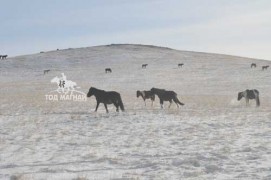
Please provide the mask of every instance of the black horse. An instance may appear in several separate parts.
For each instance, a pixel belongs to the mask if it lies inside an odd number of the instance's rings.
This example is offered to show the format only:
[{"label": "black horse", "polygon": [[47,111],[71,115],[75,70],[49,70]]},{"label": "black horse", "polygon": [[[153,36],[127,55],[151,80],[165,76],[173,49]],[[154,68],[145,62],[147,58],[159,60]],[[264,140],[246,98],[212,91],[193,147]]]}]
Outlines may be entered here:
[{"label": "black horse", "polygon": [[173,91],[167,91],[164,89],[153,88],[152,87],[151,92],[159,97],[160,101],[161,108],[163,108],[163,101],[168,101],[170,102],[169,109],[172,103],[172,99],[176,104],[178,108],[180,104],[181,105],[183,106],[184,104],[180,102],[178,98],[177,99],[177,94]]},{"label": "black horse", "polygon": [[262,70],[267,70],[268,67],[269,69],[269,65],[265,66],[262,66]]},{"label": "black horse", "polygon": [[252,67],[256,68],[257,67],[256,63],[252,63],[251,65],[251,69]]},{"label": "black horse", "polygon": [[139,91],[138,89],[137,94],[137,99],[140,95],[143,99],[146,107],[146,103],[145,100],[147,99],[151,99],[152,103],[152,107],[153,106],[153,102],[155,99],[155,94],[154,94],[150,91]]},{"label": "black horse", "polygon": [[259,93],[259,91],[255,89],[249,90],[248,89],[242,92],[239,92],[238,95],[238,101],[239,101],[244,97],[246,100],[246,105],[250,104],[249,103],[249,99],[256,99],[256,105],[257,107],[260,106]]},{"label": "black horse", "polygon": [[179,65],[178,63],[178,68],[183,66],[185,64],[181,63]]},{"label": "black horse", "polygon": [[149,65],[147,64],[142,64],[142,69],[147,69],[145,68]]},{"label": "black horse", "polygon": [[124,111],[124,106],[121,97],[119,93],[114,91],[106,91],[97,89],[93,87],[91,87],[88,92],[87,97],[91,97],[93,95],[95,96],[97,103],[95,111],[96,112],[98,108],[100,103],[103,103],[105,107],[107,113],[108,113],[107,104],[114,104],[118,113],[119,109],[119,106],[121,110]]},{"label": "black horse", "polygon": [[9,55],[0,55],[0,59],[6,59],[8,56]]},{"label": "black horse", "polygon": [[112,73],[112,72],[111,68],[106,68],[105,71],[105,73]]}]

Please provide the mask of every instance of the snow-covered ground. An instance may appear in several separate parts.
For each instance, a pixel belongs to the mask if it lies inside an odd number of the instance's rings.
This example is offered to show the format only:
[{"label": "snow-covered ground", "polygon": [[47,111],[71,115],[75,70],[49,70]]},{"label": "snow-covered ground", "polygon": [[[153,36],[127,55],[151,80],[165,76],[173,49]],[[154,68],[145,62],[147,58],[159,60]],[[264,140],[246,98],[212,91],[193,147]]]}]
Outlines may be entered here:
[{"label": "snow-covered ground", "polygon": [[[262,71],[260,66],[271,64],[267,61],[223,55],[181,51],[151,46],[131,45],[111,45],[85,48],[61,50],[11,58],[0,62],[0,108],[0,179],[137,179],[267,179],[271,179],[271,101],[270,70]],[[126,111],[117,114],[113,105],[109,105],[109,114],[105,113],[104,105],[100,105],[98,112],[94,113],[96,102],[94,97],[88,98],[86,102],[66,101],[46,101],[45,96],[49,92],[56,89],[56,85],[49,82],[56,76],[60,77],[64,72],[68,80],[75,81],[82,91],[86,93],[91,86],[106,90],[114,90],[119,92],[122,96]],[[165,101],[165,108],[161,111],[157,97],[153,107],[148,100],[146,108],[143,99],[136,99],[136,90],[148,90],[153,87],[162,88],[176,91],[180,100],[186,105],[178,109],[173,103],[169,110]],[[261,104],[260,108],[255,108],[255,101],[251,101],[250,107],[245,107],[244,98],[241,102],[237,101],[237,93],[246,89],[259,89]],[[113,73],[105,74],[104,69],[111,66]],[[258,67],[254,69],[249,68],[252,62],[257,63]],[[141,68],[143,63],[149,64],[146,70]],[[184,63],[183,68],[178,68],[177,63]],[[51,70],[48,74],[42,75],[45,69]]]}]

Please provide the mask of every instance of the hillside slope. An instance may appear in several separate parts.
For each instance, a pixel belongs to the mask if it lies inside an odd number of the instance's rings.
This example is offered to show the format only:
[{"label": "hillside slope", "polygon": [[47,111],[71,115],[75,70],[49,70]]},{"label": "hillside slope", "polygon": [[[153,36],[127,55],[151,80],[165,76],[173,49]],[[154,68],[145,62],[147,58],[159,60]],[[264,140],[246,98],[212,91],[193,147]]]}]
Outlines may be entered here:
[{"label": "hillside slope", "polygon": [[[11,58],[0,62],[0,95],[0,131],[1,135],[0,146],[0,179],[8,179],[12,176],[39,179],[43,178],[56,179],[91,178],[106,179],[112,178],[167,179],[270,179],[271,148],[270,137],[270,108],[271,92],[270,81],[270,70],[262,71],[260,66],[271,64],[267,61],[225,55],[173,50],[162,46],[126,45],[113,45],[53,51]],[[104,105],[100,105],[98,112],[94,113],[96,102],[94,96],[83,102],[73,101],[49,101],[44,97],[57,88],[57,84],[49,82],[55,77],[60,77],[63,72],[68,79],[77,82],[78,90],[87,93],[91,86],[101,89],[118,91],[122,97],[126,111],[121,113],[116,113],[113,106],[109,104],[109,114],[105,113]],[[149,100],[145,108],[143,100],[136,97],[136,90],[148,90],[153,87],[162,88],[175,91],[180,99],[186,105],[178,109],[173,103],[169,110],[167,101],[162,111],[160,108],[158,96],[152,108]],[[244,99],[237,102],[237,93],[246,89],[258,89],[260,93],[261,104],[260,108],[255,108],[255,101],[252,100],[249,107],[245,107]],[[103,69],[111,67],[113,72],[106,74]],[[259,66],[254,69],[249,68],[252,61]],[[141,64],[148,64],[147,69],[142,69]],[[184,63],[183,68],[178,68],[177,63]],[[50,69],[49,73],[44,75],[44,69]]]}]

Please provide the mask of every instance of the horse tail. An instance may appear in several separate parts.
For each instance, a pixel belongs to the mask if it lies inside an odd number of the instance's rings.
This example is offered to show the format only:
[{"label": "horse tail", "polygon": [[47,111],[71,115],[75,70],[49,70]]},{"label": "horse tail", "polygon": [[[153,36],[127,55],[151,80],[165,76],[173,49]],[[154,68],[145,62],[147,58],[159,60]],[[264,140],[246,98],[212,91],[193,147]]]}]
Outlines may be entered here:
[{"label": "horse tail", "polygon": [[184,105],[186,104],[182,103],[181,103],[177,97],[177,94],[175,92],[176,96],[175,94],[173,101],[174,99],[174,102],[179,104],[183,106]]},{"label": "horse tail", "polygon": [[120,94],[119,97],[119,103],[118,103],[122,111],[124,111],[124,107]]}]

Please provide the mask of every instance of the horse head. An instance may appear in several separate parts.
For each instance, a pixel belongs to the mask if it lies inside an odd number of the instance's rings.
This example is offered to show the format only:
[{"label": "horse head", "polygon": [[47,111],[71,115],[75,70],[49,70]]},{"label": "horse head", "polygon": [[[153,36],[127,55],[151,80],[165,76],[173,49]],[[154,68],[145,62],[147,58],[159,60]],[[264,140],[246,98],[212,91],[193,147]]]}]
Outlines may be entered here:
[{"label": "horse head", "polygon": [[137,90],[137,99],[139,97],[141,93],[139,92],[141,91]]},{"label": "horse head", "polygon": [[91,87],[89,90],[88,94],[87,92],[87,97],[92,97],[90,96],[94,95],[95,88]]},{"label": "horse head", "polygon": [[238,101],[240,101],[241,100],[243,96],[243,92],[239,92],[238,95]]}]

